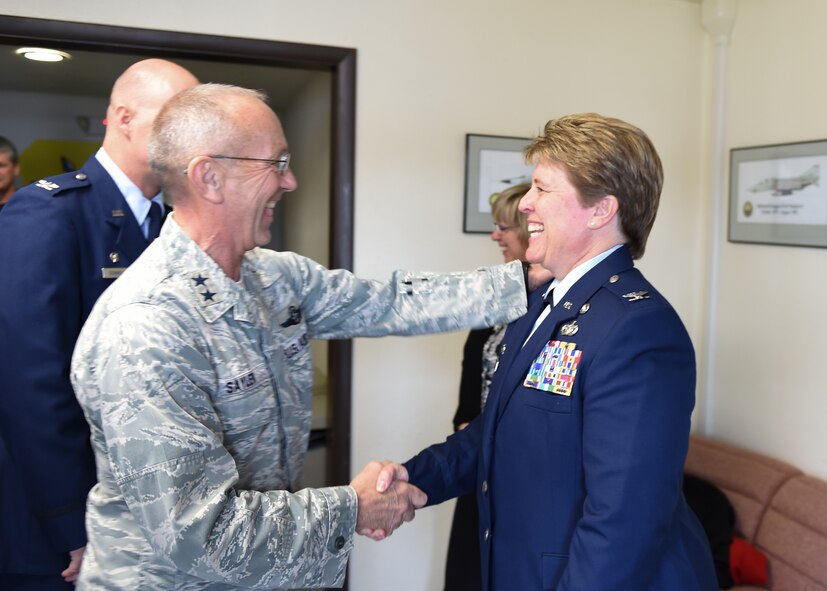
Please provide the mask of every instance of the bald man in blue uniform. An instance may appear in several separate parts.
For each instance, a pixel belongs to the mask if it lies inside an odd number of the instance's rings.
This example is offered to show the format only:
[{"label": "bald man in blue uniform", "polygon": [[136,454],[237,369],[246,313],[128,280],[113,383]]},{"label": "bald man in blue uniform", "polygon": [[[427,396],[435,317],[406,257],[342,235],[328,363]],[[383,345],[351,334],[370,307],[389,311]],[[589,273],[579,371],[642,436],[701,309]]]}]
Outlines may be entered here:
[{"label": "bald man in blue uniform", "polygon": [[80,170],[39,181],[18,191],[0,213],[0,277],[4,278],[0,298],[0,385],[0,589],[70,589],[78,573],[86,540],[84,517],[87,492],[97,481],[88,428],[69,381],[69,364],[76,339],[97,298],[142,252],[159,230],[163,204],[159,186],[151,171],[146,152],[146,137],[159,108],[179,91],[198,83],[190,72],[166,60],[150,59],[133,64],[115,81],[107,114],[107,129],[102,148]]},{"label": "bald man in blue uniform", "polygon": [[527,215],[530,237],[526,260],[542,265],[556,277],[547,288],[534,292],[528,314],[508,327],[484,415],[441,444],[428,448],[402,466],[390,464],[377,484],[381,491],[391,476],[406,478],[427,493],[430,505],[476,489],[479,510],[483,589],[497,591],[539,589],[565,591],[713,591],[718,589],[709,545],[702,527],[684,499],[681,484],[694,402],[695,364],[692,342],[674,309],[634,266],[633,260],[642,256],[657,210],[662,184],[662,166],[653,145],[643,131],[622,121],[588,113],[548,121],[543,133],[525,149],[527,159],[536,164],[531,187],[519,207]]}]

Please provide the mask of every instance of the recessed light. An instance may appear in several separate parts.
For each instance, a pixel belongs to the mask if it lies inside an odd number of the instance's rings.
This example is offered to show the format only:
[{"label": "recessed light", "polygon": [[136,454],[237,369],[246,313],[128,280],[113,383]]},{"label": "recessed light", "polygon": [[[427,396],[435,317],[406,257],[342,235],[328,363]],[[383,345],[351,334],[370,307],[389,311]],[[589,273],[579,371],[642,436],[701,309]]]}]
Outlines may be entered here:
[{"label": "recessed light", "polygon": [[16,50],[15,53],[31,60],[45,62],[58,62],[71,57],[69,53],[52,49],[32,47],[23,47]]}]

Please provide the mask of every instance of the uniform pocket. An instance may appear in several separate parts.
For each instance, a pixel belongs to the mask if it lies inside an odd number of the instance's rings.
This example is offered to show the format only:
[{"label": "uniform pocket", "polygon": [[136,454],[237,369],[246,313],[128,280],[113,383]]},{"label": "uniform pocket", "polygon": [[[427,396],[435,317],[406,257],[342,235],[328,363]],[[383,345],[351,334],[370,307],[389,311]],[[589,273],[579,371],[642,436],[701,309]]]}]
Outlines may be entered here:
[{"label": "uniform pocket", "polygon": [[537,389],[523,387],[522,390],[525,397],[525,404],[529,406],[553,413],[571,413],[571,405],[572,403],[571,396],[564,396],[560,394],[553,394]]},{"label": "uniform pocket", "polygon": [[558,584],[563,572],[567,565],[568,561],[568,555],[547,553],[542,555],[542,585],[544,590],[551,590],[556,588]]}]

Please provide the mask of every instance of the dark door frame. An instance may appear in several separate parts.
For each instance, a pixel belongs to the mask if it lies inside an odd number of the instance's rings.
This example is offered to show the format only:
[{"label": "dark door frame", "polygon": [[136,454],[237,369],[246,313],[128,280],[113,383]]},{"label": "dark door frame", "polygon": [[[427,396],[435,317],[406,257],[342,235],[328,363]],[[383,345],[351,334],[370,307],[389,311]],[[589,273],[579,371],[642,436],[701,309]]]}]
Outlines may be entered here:
[{"label": "dark door frame", "polygon": [[[139,54],[154,57],[189,59],[328,71],[332,73],[332,92],[330,246],[329,260],[332,268],[353,269],[353,190],[354,182],[356,49],[347,48],[152,30],[0,15],[0,44],[31,45],[109,53]],[[351,392],[352,351],[350,341],[330,341],[328,354],[329,408],[327,477],[329,485],[347,484],[350,480]]]}]

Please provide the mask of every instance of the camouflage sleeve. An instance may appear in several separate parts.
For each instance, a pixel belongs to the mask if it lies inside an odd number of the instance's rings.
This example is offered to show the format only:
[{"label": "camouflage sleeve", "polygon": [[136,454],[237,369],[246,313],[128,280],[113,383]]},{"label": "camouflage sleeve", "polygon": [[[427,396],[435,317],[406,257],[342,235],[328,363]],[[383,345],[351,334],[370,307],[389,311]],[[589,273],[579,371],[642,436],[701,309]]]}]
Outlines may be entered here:
[{"label": "camouflage sleeve", "polygon": [[305,259],[306,264],[292,276],[301,278],[300,290],[311,338],[333,339],[357,336],[413,335],[505,324],[522,316],[526,310],[526,290],[521,262],[478,269],[470,272],[442,274],[395,271],[387,283],[359,279],[349,272],[341,270],[330,271]]},{"label": "camouflage sleeve", "polygon": [[208,392],[198,385],[215,383],[215,371],[197,340],[198,330],[174,314],[159,315],[157,310],[134,304],[114,312],[102,325],[98,342],[100,424],[104,433],[112,476],[133,517],[156,554],[179,570],[208,581],[218,581],[249,587],[283,588],[341,586],[353,540],[357,508],[356,492],[350,487],[307,489],[295,493],[279,490],[261,492],[236,488],[240,477],[234,460],[222,443],[222,426]]}]

